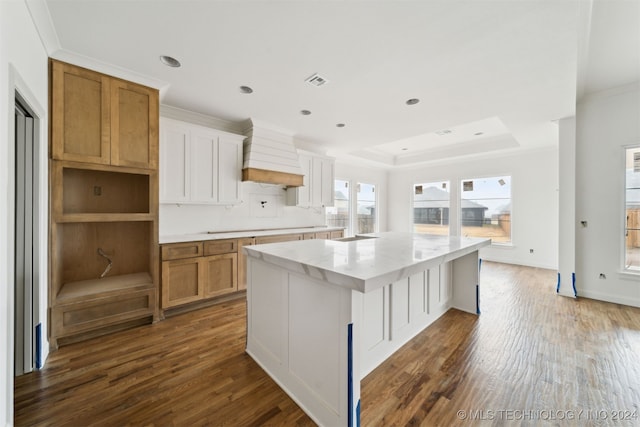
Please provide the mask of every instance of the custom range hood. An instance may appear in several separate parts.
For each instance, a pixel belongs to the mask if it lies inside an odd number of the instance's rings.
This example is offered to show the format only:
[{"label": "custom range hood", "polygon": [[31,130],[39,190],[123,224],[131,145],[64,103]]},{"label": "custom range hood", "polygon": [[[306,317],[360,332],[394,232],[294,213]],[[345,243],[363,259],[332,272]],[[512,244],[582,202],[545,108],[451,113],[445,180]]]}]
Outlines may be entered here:
[{"label": "custom range hood", "polygon": [[277,184],[292,187],[302,186],[304,174],[300,166],[296,149],[293,142],[293,136],[287,133],[264,124],[257,123],[252,118],[245,133],[247,137],[244,141],[242,180],[262,183]]}]

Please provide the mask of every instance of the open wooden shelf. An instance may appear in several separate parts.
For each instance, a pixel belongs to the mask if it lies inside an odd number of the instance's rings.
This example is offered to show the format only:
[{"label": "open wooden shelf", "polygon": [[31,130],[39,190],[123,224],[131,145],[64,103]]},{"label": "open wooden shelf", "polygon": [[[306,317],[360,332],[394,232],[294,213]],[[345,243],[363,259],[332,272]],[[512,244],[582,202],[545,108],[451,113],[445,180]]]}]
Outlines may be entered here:
[{"label": "open wooden shelf", "polygon": [[115,293],[119,294],[125,290],[133,291],[137,290],[154,288],[152,277],[147,271],[140,273],[127,274],[110,277],[109,276],[99,279],[85,280],[67,283],[63,285],[57,297],[58,303],[70,303],[76,300],[86,301],[91,298],[97,298],[109,296]]},{"label": "open wooden shelf", "polygon": [[[158,91],[59,61],[50,60],[50,140],[49,183],[50,189],[49,266],[50,347],[56,349],[61,338],[63,343],[75,342],[159,319],[158,296],[159,251],[158,244]],[[110,266],[106,276],[99,278]]]},{"label": "open wooden shelf", "polygon": [[64,167],[62,171],[62,186],[63,196],[62,210],[64,214],[83,213],[149,213],[149,175],[70,168]]}]

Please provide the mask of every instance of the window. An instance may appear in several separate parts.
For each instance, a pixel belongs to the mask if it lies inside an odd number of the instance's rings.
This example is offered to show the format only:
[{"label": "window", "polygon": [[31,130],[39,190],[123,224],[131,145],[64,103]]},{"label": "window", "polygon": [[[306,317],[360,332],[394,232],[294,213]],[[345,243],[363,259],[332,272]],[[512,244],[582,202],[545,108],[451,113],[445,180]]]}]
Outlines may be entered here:
[{"label": "window", "polygon": [[497,177],[469,179],[461,181],[461,198],[460,213],[461,235],[467,237],[480,237],[491,238],[493,243],[511,243],[511,176],[499,176]]},{"label": "window", "polygon": [[335,180],[335,188],[334,207],[326,207],[326,225],[333,227],[345,227],[345,236],[350,235],[350,223],[349,219],[350,209],[350,199],[349,182],[344,180]]},{"label": "window", "polygon": [[635,147],[626,149],[625,184],[625,212],[626,216],[625,227],[625,256],[624,263],[625,269],[635,271],[640,271],[640,147]]},{"label": "window", "polygon": [[375,184],[357,183],[357,210],[356,233],[372,233],[377,231],[376,220],[376,201]]},{"label": "window", "polygon": [[413,230],[417,233],[424,233],[442,235],[449,235],[450,186],[448,181],[415,184],[413,190]]}]

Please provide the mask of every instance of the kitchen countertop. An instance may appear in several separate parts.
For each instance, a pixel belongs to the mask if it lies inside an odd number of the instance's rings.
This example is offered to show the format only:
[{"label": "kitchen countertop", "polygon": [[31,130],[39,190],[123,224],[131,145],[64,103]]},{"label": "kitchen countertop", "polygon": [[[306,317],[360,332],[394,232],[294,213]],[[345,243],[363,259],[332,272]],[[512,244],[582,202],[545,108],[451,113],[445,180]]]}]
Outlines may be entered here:
[{"label": "kitchen countertop", "polygon": [[313,226],[315,227],[308,227],[298,228],[253,230],[221,232],[211,233],[206,232],[200,233],[177,235],[169,235],[159,236],[159,243],[164,244],[186,242],[225,239],[232,239],[252,237],[278,235],[316,232],[344,230],[344,227]]},{"label": "kitchen countertop", "polygon": [[387,232],[363,235],[370,238],[349,241],[329,240],[312,240],[277,243],[244,247],[245,252],[250,256],[282,267],[288,270],[316,278],[336,285],[350,288],[363,292],[368,292],[433,267],[473,252],[491,244],[491,239],[442,236],[408,233]]}]

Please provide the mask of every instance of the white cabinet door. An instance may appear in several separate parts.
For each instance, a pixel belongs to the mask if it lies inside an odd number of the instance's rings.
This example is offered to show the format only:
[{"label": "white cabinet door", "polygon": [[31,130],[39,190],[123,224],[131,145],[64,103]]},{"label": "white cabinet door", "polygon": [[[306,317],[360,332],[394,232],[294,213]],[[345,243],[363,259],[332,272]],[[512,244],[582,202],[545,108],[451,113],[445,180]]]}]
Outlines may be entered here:
[{"label": "white cabinet door", "polygon": [[311,174],[311,185],[310,189],[312,194],[311,195],[312,206],[317,207],[322,206],[322,163],[323,159],[318,157],[314,157],[313,160]]},{"label": "white cabinet door", "polygon": [[218,139],[216,134],[200,131],[193,131],[191,142],[191,201],[198,203],[218,203],[217,178],[217,171],[218,157],[217,153]]},{"label": "white cabinet door", "polygon": [[191,196],[190,191],[190,176],[189,172],[191,159],[190,152],[190,132],[188,127],[172,123],[163,123],[164,125],[160,134],[160,202],[177,203],[189,202]]},{"label": "white cabinet door", "polygon": [[330,207],[334,205],[334,189],[335,185],[334,164],[334,159],[322,159],[321,166],[321,198],[320,202],[321,206],[326,207]]},{"label": "white cabinet door", "polygon": [[224,204],[233,204],[240,203],[241,199],[241,189],[240,185],[241,181],[242,158],[243,154],[241,141],[233,140],[223,137],[219,137],[218,146],[217,166],[218,202]]},{"label": "white cabinet door", "polygon": [[241,203],[241,181],[243,136],[175,120],[162,118],[160,124],[160,203],[224,204],[225,205]]},{"label": "white cabinet door", "polygon": [[287,189],[287,204],[292,206],[309,207],[318,207],[333,206],[334,202],[334,160],[330,158],[312,155],[299,154],[299,162],[304,174],[303,185],[302,187],[291,188]]},{"label": "white cabinet door", "polygon": [[312,193],[311,188],[312,182],[311,175],[313,167],[313,158],[306,155],[299,155],[299,162],[304,175],[303,180],[303,186],[289,189],[294,197],[290,204],[303,207],[308,207],[312,206]]}]

